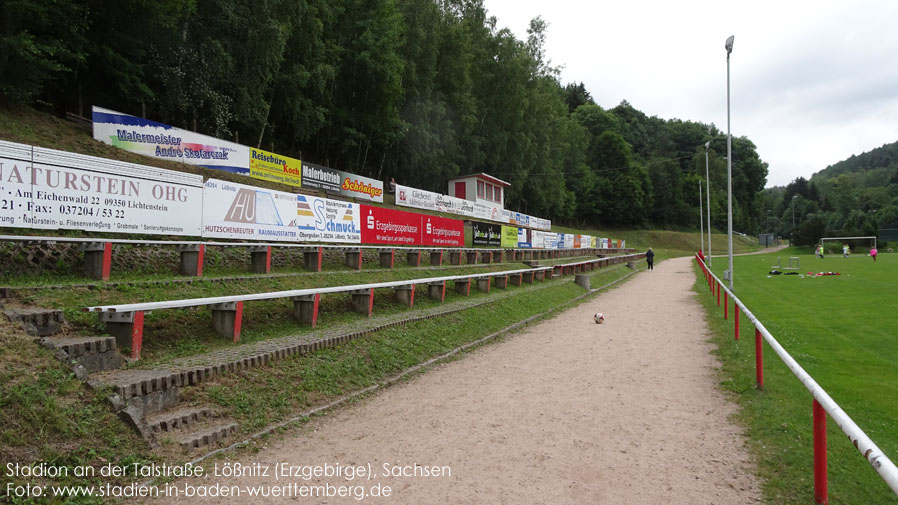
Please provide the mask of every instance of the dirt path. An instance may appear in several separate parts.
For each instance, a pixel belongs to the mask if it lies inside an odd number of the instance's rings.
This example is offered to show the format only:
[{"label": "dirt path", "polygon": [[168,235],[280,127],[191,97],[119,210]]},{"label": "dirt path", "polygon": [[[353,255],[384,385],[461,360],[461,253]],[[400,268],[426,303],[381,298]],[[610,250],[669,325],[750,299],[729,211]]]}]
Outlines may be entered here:
[{"label": "dirt path", "polygon": [[[308,424],[305,428],[272,438],[257,455],[239,460],[244,472],[267,467],[269,476],[211,477],[174,483],[204,486],[263,486],[292,494],[315,491],[309,488],[284,488],[284,484],[333,486],[362,486],[345,488],[349,494],[389,485],[391,497],[341,498],[195,498],[178,502],[227,504],[232,503],[586,504],[740,504],[756,502],[760,494],[740,430],[727,419],[736,409],[717,388],[716,361],[712,356],[702,312],[689,288],[695,280],[687,257],[662,262],[651,272],[641,272],[622,286],[497,344],[490,345]],[[324,470],[359,464],[376,475],[373,479],[341,477],[275,480],[274,473],[278,464],[307,465]],[[436,466],[446,476],[383,476],[386,467],[412,473]],[[596,310],[606,313],[607,323],[597,326],[591,319]],[[202,463],[207,472],[215,472],[213,462]],[[225,463],[218,462],[218,473],[225,471]]]}]

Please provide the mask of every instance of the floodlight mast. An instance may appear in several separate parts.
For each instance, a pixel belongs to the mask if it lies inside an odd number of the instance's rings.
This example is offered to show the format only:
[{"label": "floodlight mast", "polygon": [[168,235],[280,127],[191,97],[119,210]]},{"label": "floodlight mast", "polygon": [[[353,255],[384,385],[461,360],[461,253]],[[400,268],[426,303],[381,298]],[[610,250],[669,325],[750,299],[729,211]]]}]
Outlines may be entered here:
[{"label": "floodlight mast", "polygon": [[732,156],[731,139],[730,116],[730,55],[733,48],[734,37],[732,34],[726,41],[725,46],[727,53],[727,143],[728,209],[728,244],[729,274],[728,278],[730,291],[734,291],[733,248],[732,206]]},{"label": "floodlight mast", "polygon": [[708,155],[710,145],[710,141],[705,143],[706,165],[706,188],[707,210],[708,239],[708,248],[707,263],[710,267],[712,262],[711,257],[711,229],[710,206],[710,187]]}]

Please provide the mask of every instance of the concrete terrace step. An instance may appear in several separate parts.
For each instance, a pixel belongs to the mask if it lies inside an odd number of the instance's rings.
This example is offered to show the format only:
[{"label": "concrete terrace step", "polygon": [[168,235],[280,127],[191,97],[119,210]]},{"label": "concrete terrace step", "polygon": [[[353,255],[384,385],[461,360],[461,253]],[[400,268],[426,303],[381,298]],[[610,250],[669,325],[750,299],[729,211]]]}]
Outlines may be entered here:
[{"label": "concrete terrace step", "polygon": [[236,434],[238,425],[232,422],[228,422],[209,426],[202,426],[201,428],[182,437],[178,441],[180,447],[185,450],[189,450],[203,447],[223,441],[230,436]]},{"label": "concrete terrace step", "polygon": [[64,316],[61,310],[41,308],[37,307],[14,307],[8,306],[4,308],[3,313],[11,322],[20,324],[29,335],[37,337],[46,337],[60,332],[62,326],[65,322]]},{"label": "concrete terrace step", "polygon": [[397,314],[372,318],[356,325],[344,326],[327,330],[240,345],[185,358],[180,358],[154,369],[131,369],[92,375],[92,381],[97,384],[111,386],[124,402],[158,392],[197,384],[227,373],[238,372],[297,355],[303,355],[327,348],[331,348],[347,343],[368,333],[385,328],[443,315],[488,303],[513,295],[515,290],[485,299],[466,300],[421,311],[419,315],[410,318],[408,314]]},{"label": "concrete terrace step", "polygon": [[207,407],[186,407],[167,410],[146,417],[145,421],[148,426],[154,433],[167,432],[172,432],[176,430],[183,430],[211,417],[213,413],[211,409]]},{"label": "concrete terrace step", "polygon": [[80,363],[89,373],[120,368],[123,362],[121,355],[117,352],[116,341],[114,337],[98,336],[96,337],[49,337],[42,339],[41,344],[48,348],[61,350],[67,354],[69,358],[73,359]]}]

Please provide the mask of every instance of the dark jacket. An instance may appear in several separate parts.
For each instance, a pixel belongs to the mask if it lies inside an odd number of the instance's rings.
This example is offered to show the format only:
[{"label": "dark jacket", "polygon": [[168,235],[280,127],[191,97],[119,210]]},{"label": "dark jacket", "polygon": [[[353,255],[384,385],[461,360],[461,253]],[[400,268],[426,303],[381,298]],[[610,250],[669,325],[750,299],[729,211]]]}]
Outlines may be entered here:
[{"label": "dark jacket", "polygon": [[648,250],[646,253],[646,257],[647,261],[653,261],[654,256],[654,252],[652,250]]}]

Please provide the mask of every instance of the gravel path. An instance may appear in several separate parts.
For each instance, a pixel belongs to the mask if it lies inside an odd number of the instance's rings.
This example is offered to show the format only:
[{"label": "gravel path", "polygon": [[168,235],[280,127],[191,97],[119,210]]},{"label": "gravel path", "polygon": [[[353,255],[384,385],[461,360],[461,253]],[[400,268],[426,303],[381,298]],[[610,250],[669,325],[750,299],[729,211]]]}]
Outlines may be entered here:
[{"label": "gravel path", "polygon": [[[703,317],[691,288],[695,278],[688,257],[660,262],[652,272],[641,272],[621,286],[497,344],[487,346],[321,418],[287,434],[273,436],[257,454],[232,462],[203,462],[207,473],[241,469],[242,477],[218,476],[173,483],[203,486],[261,486],[270,492],[353,493],[390,486],[390,497],[354,497],[196,498],[164,502],[223,503],[593,504],[737,504],[759,502],[760,493],[741,430],[727,419],[737,409],[719,390],[716,366]],[[374,478],[323,477],[306,480],[300,477],[275,480],[275,472],[286,464],[301,472],[361,465],[375,474]],[[607,323],[597,326],[591,319],[596,310],[606,313]],[[383,476],[386,471],[409,472],[418,476]],[[282,487],[293,484],[323,488]],[[269,475],[253,475],[265,467]],[[431,476],[419,475],[427,468]]]}]

